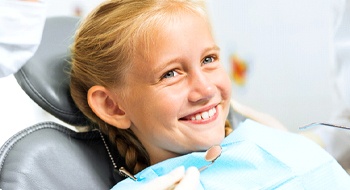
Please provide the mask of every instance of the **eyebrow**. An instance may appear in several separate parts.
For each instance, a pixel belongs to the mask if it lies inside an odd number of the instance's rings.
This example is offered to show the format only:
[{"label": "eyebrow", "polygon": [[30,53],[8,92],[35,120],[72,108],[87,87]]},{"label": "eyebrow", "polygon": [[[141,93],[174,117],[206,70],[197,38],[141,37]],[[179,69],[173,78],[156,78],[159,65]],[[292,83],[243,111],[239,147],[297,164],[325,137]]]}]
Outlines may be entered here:
[{"label": "eyebrow", "polygon": [[220,49],[220,47],[216,45],[213,46],[208,48],[206,48],[204,52],[206,52],[211,50],[215,50],[219,51]]},{"label": "eyebrow", "polygon": [[[176,62],[180,62],[181,60],[182,59],[177,57],[175,58],[169,60],[171,61],[164,62],[166,63],[160,65],[160,66],[153,69],[152,71],[157,74],[158,73],[164,70],[164,68],[165,68],[170,64]],[[202,55],[204,55],[206,52],[214,50],[216,51],[220,51],[220,48],[216,45],[206,48],[202,51]]]}]

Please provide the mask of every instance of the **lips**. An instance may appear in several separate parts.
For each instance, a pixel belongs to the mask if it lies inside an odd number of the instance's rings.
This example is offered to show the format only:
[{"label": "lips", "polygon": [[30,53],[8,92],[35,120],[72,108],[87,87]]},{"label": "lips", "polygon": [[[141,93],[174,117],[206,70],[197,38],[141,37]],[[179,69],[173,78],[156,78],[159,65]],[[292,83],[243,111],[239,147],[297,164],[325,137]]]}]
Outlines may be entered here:
[{"label": "lips", "polygon": [[214,107],[210,109],[209,110],[198,113],[184,117],[185,118],[181,118],[181,120],[190,120],[195,121],[206,120],[214,116],[216,112],[217,112],[216,107]]}]

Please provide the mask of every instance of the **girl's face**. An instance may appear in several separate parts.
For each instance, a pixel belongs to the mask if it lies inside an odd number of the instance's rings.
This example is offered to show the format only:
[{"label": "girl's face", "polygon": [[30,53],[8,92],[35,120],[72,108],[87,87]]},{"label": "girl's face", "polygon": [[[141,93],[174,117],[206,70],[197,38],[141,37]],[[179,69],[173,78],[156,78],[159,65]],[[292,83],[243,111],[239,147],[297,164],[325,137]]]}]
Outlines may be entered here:
[{"label": "girl's face", "polygon": [[224,127],[226,118],[228,114],[231,91],[231,86],[229,77],[220,63],[219,49],[215,43],[208,25],[202,18],[189,14],[183,14],[180,19],[168,23],[154,36],[147,59],[141,56],[135,58],[134,64],[126,76],[126,96],[120,104],[124,109],[125,113],[132,123],[131,129],[143,144],[150,156],[152,165],[165,159],[184,154],[193,151],[206,150],[211,146],[220,143],[224,137]]}]

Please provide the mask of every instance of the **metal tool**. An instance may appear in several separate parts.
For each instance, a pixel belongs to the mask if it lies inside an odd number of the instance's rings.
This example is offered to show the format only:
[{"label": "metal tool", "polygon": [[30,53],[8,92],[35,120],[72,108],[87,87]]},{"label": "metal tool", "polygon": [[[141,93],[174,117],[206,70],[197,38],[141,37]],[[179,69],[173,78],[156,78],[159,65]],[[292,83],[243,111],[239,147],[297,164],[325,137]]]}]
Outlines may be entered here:
[{"label": "metal tool", "polygon": [[213,146],[206,151],[205,160],[211,162],[211,163],[207,165],[200,168],[199,167],[199,172],[201,172],[206,169],[213,164],[218,157],[220,157],[222,150],[221,146],[219,145],[215,145]]}]

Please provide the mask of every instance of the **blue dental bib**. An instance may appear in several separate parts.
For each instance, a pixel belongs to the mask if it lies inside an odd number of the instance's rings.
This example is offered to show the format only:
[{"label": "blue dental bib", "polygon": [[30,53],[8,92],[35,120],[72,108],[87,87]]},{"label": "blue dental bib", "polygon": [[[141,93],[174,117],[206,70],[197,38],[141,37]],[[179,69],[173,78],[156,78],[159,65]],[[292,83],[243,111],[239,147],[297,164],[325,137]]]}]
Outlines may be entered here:
[{"label": "blue dental bib", "polygon": [[[209,167],[200,174],[200,181],[199,190],[266,190],[274,189],[285,190],[309,190],[334,189],[339,190],[350,189],[350,177],[337,162],[336,160],[316,144],[300,135],[269,128],[251,120],[247,120],[221,142],[222,150],[221,156]],[[128,189],[137,189],[151,180],[168,173],[179,166],[189,167],[194,166],[198,168],[209,164],[204,158],[205,152],[193,152],[193,153],[170,159],[164,161],[149,167],[140,172],[136,176],[139,181],[134,181],[130,179],[125,179],[114,186],[111,190]]]}]

